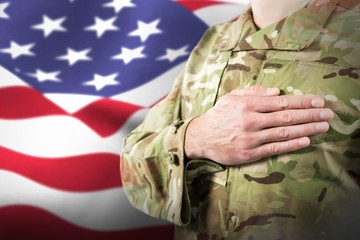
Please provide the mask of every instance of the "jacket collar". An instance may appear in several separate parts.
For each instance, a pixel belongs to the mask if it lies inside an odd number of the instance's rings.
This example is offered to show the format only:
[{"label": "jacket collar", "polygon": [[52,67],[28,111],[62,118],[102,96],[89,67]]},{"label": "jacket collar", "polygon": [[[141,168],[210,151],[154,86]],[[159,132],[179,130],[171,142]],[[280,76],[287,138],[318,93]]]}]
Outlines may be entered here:
[{"label": "jacket collar", "polygon": [[251,9],[249,6],[246,10],[235,22],[231,23],[229,28],[223,38],[219,41],[218,48],[223,51],[243,51],[257,49],[267,49],[290,50],[298,51],[307,48],[316,38],[322,30],[331,13],[334,11],[339,0],[312,0],[308,5],[287,17],[260,30],[257,29],[253,21]]}]

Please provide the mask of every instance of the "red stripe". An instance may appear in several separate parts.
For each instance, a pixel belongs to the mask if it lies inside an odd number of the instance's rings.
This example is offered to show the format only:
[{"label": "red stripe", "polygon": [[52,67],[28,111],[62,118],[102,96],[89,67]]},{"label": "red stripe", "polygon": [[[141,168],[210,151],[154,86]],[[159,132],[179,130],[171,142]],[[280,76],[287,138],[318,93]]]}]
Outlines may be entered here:
[{"label": "red stripe", "polygon": [[7,119],[18,119],[29,118],[53,115],[65,115],[72,116],[80,120],[98,134],[99,136],[106,137],[111,135],[118,131],[133,113],[142,108],[143,107],[110,99],[101,99],[91,103],[72,115],[67,113],[61,108],[45,97],[40,92],[28,87],[18,86],[16,87],[0,88],[0,118]]},{"label": "red stripe", "polygon": [[106,137],[111,135],[121,128],[126,121],[133,113],[142,108],[142,107],[123,102],[113,100],[109,99],[101,99],[90,104],[74,114],[73,115],[94,130],[101,136]]},{"label": "red stripe", "polygon": [[54,188],[69,191],[90,191],[107,189],[117,187],[121,187],[121,183],[119,169],[119,162],[120,158],[119,155],[102,153],[60,158],[51,158],[51,159],[35,157],[19,153],[0,146],[0,169],[2,169],[17,173],[44,185]]},{"label": "red stripe", "polygon": [[0,88],[0,118],[7,119],[15,119],[35,117],[39,116],[48,115],[62,115],[67,113],[55,104],[47,99],[40,93],[34,89],[28,87],[18,86],[14,87]]},{"label": "red stripe", "polygon": [[0,208],[0,235],[2,240],[26,240],[30,239],[43,240],[65,240],[77,240],[81,239],[92,240],[135,240],[154,239],[169,240],[173,239],[173,226],[170,225],[136,229],[119,231],[94,231],[75,226],[41,209],[27,206],[11,206],[9,207]]},{"label": "red stripe", "polygon": [[177,0],[175,1],[187,8],[191,11],[195,11],[205,7],[208,7],[214,5],[220,4],[224,4],[224,3],[220,1],[204,0]]}]

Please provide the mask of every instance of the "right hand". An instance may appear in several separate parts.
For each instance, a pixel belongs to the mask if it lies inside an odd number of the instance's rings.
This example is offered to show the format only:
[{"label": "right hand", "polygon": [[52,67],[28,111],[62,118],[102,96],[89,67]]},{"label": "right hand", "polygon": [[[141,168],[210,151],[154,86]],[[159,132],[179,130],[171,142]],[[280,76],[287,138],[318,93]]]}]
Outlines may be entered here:
[{"label": "right hand", "polygon": [[207,158],[224,165],[234,165],[246,163],[258,160],[262,158],[298,150],[307,147],[310,143],[309,136],[320,133],[326,132],[329,128],[328,121],[334,117],[334,113],[329,109],[324,108],[324,100],[315,96],[279,96],[280,90],[276,88],[266,88],[262,86],[257,85],[244,89],[237,89],[225,95],[218,100],[214,107],[201,116],[194,119],[188,126],[185,137],[185,153],[188,158]]}]

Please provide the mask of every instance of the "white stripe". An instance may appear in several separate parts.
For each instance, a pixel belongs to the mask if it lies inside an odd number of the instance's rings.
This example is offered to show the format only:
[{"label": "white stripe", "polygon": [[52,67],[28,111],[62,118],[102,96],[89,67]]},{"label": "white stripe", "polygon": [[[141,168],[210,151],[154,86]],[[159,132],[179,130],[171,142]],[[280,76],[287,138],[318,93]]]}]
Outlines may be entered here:
[{"label": "white stripe", "polygon": [[154,219],[142,213],[131,206],[126,197],[122,188],[91,192],[83,192],[81,193],[60,191],[46,187],[14,173],[6,171],[0,170],[0,207],[20,204],[21,205],[27,205],[37,207],[45,210],[75,225],[89,229],[106,231],[130,229],[148,226],[162,225],[166,222]]},{"label": "white stripe", "polygon": [[[161,75],[143,85],[136,88],[120,94],[110,97],[114,100],[126,102],[144,107],[148,107],[154,104],[160,99],[168,94],[175,79],[179,74],[181,70],[185,67],[185,61]],[[75,112],[87,105],[101,98],[98,97],[89,96],[78,94],[45,94],[46,97],[51,100],[65,110],[70,113]]]},{"label": "white stripe", "polygon": [[[180,71],[185,67],[185,61],[152,80],[136,88],[114,96],[110,99],[126,102],[145,107],[149,107],[168,94],[175,79],[179,75]],[[73,113],[93,102],[100,99],[100,97],[80,94],[58,94],[52,93],[43,95],[69,113]],[[23,81],[15,75],[0,66],[0,75],[2,78],[0,87],[21,86],[26,86],[25,82]]]},{"label": "white stripe", "polygon": [[0,65],[0,70],[1,82],[0,87],[4,87],[19,86],[27,86],[27,84],[16,76],[16,75],[12,73]]},{"label": "white stripe", "polygon": [[[117,95],[112,96],[111,99],[121,101],[140,106],[144,107],[148,107],[152,105],[168,94],[174,82],[175,78],[179,75],[180,71],[184,68],[186,62],[183,62],[163,74],[148,82],[138,87]],[[100,99],[99,97],[82,95],[78,94],[45,94],[46,97],[68,112],[73,113],[77,111],[96,100]]]},{"label": "white stripe", "polygon": [[88,95],[74,94],[57,94],[54,93],[50,94],[44,94],[45,97],[50,100],[64,110],[69,113],[74,113],[79,110],[88,105],[102,98],[102,97]]},{"label": "white stripe", "polygon": [[[73,94],[45,94],[44,96],[50,100],[69,113],[75,112],[85,106],[99,99],[101,97],[85,95],[77,94],[79,95]],[[0,75],[1,77],[0,88],[8,87],[25,86],[29,86],[26,82],[22,80],[14,74],[1,66],[0,67]]]},{"label": "white stripe", "polygon": [[121,129],[111,136],[106,138],[102,138],[81,122],[75,118],[66,116],[53,116],[20,120],[0,120],[0,146],[6,147],[15,151],[30,155],[42,157],[61,157],[77,155],[89,153],[97,153],[101,152],[119,154],[121,150],[122,139],[142,121],[148,110],[142,109],[131,116]]},{"label": "white stripe", "polygon": [[155,103],[161,98],[167,95],[171,88],[173,84],[175,79],[179,74],[181,70],[185,67],[185,62],[183,62],[151,81],[130,91],[113,96],[112,99],[127,102],[145,107],[149,107]]}]

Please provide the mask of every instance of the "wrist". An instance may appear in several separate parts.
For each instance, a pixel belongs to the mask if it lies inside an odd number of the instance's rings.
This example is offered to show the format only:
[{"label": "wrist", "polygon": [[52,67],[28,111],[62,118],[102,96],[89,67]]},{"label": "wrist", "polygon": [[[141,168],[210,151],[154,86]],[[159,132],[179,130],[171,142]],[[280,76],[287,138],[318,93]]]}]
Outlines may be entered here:
[{"label": "wrist", "polygon": [[189,159],[197,158],[201,158],[202,156],[202,152],[200,147],[201,145],[201,140],[198,138],[200,137],[198,124],[198,118],[194,118],[188,125],[186,131],[185,130],[184,150],[185,156]]}]

